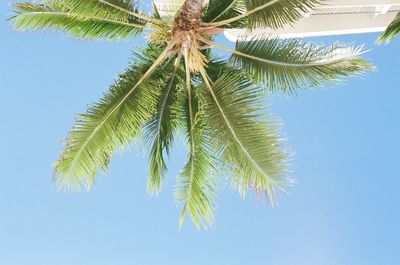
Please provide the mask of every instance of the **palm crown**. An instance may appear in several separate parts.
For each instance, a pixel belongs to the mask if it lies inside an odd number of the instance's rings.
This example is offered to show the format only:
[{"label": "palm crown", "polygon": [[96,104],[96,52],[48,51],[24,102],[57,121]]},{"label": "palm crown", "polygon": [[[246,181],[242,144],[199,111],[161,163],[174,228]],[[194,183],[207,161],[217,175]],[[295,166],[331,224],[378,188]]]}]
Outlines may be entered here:
[{"label": "palm crown", "polygon": [[[251,39],[245,36],[238,40],[234,49],[227,48],[215,42],[214,37],[226,28],[243,28],[251,30],[257,27],[279,28],[286,24],[294,22],[321,2],[317,0],[211,0],[207,3],[203,0],[186,0],[173,18],[169,19],[161,17],[155,6],[151,16],[139,11],[131,0],[43,0],[43,3],[16,3],[12,19],[17,30],[49,28],[62,31],[79,38],[117,40],[136,37],[146,33],[148,42],[147,46],[136,51],[134,60],[97,103],[92,104],[85,114],[78,115],[76,123],[69,133],[64,150],[55,165],[55,180],[60,188],[71,189],[90,188],[93,184],[97,170],[107,170],[112,154],[138,139],[145,142],[149,150],[149,166],[148,189],[149,193],[158,193],[167,170],[166,160],[177,133],[183,134],[188,147],[188,156],[186,164],[177,178],[175,198],[184,205],[180,220],[181,225],[188,212],[197,227],[212,224],[215,205],[214,199],[218,192],[222,177],[228,176],[232,182],[232,186],[243,195],[251,188],[258,195],[265,194],[270,202],[274,202],[277,189],[284,190],[285,185],[292,183],[287,174],[288,153],[279,134],[279,123],[267,113],[263,102],[266,95],[273,93],[294,94],[297,90],[339,81],[372,68],[370,64],[361,59],[362,49],[351,45],[337,44],[325,47],[296,40],[282,40],[265,36]],[[214,49],[231,53],[229,58],[216,56]]]}]

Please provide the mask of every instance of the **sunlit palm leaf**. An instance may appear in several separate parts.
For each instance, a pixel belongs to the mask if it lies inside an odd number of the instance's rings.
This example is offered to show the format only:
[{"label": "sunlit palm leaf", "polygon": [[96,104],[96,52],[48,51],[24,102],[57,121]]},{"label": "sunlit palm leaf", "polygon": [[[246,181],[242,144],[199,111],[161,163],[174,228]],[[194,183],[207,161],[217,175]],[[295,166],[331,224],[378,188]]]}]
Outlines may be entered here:
[{"label": "sunlit palm leaf", "polygon": [[249,29],[253,29],[259,27],[280,28],[287,24],[293,23],[294,22],[301,18],[322,2],[321,0],[236,0],[238,6],[244,6],[244,8],[239,15],[211,23],[209,25],[219,26],[228,25],[245,19],[246,23],[242,26]]},{"label": "sunlit palm leaf", "polygon": [[380,37],[379,36],[378,43],[389,42],[395,38],[400,32],[400,12],[399,12],[394,20],[388,27]]},{"label": "sunlit palm leaf", "polygon": [[131,143],[140,132],[141,125],[149,119],[154,110],[156,100],[161,84],[157,84],[157,79],[146,80],[156,67],[160,65],[171,47],[169,46],[163,52],[151,47],[136,54],[136,60],[131,66],[110,89],[99,102],[90,107],[86,114],[80,115],[67,140],[65,149],[55,166],[55,179],[61,188],[71,189],[90,188],[95,178],[95,174],[98,169],[106,170],[111,156],[115,151],[122,149]]},{"label": "sunlit palm leaf", "polygon": [[338,82],[348,77],[363,73],[368,70],[374,69],[372,65],[363,60],[360,56],[363,52],[362,47],[353,47],[352,45],[336,44],[326,48],[319,45],[311,44],[293,39],[289,40],[267,39],[261,38],[249,39],[243,38],[236,43],[236,50],[232,50],[233,53],[230,60],[234,66],[247,72],[256,82],[270,91],[282,91],[286,93],[292,93],[299,88],[306,88],[323,85],[329,82]]},{"label": "sunlit palm leaf", "polygon": [[144,29],[145,23],[136,18],[125,15],[111,13],[104,12],[94,11],[90,12],[78,6],[69,7],[65,0],[58,1],[46,2],[46,4],[18,3],[14,5],[14,11],[16,15],[10,19],[15,20],[14,28],[18,30],[34,30],[47,28],[65,32],[74,37],[94,39],[101,38],[113,40],[136,36]]},{"label": "sunlit palm leaf", "polygon": [[175,192],[175,197],[178,202],[184,204],[180,219],[180,225],[183,224],[187,212],[198,229],[202,224],[205,228],[212,223],[214,210],[214,199],[217,193],[216,180],[212,173],[212,160],[209,145],[210,141],[204,123],[203,111],[204,103],[201,103],[199,98],[196,93],[192,93],[191,80],[189,70],[187,66],[188,59],[186,54],[185,58],[186,68],[186,79],[187,92],[181,97],[181,124],[187,139],[189,152],[188,158],[186,164],[178,177],[178,181]]},{"label": "sunlit palm leaf", "polygon": [[277,124],[272,118],[265,114],[265,108],[260,95],[260,90],[242,77],[239,72],[229,72],[221,75],[213,85],[208,84],[207,103],[205,113],[210,129],[212,144],[230,170],[233,177],[234,186],[244,195],[249,188],[253,188],[257,193],[265,192],[271,202],[275,201],[275,188],[282,187],[290,182],[286,177],[287,153],[283,148],[277,129]]},{"label": "sunlit palm leaf", "polygon": [[243,0],[247,8],[247,12],[249,12],[248,18],[248,22],[247,27],[253,29],[257,27],[267,27],[277,29],[287,24],[292,23],[303,17],[307,13],[309,12],[319,4],[323,1],[319,0],[249,0]]},{"label": "sunlit palm leaf", "polygon": [[190,115],[188,104],[192,104],[193,113],[191,118],[188,116],[186,117],[187,133],[187,137],[189,152],[188,158],[186,164],[178,177],[178,180],[175,192],[175,198],[179,203],[183,203],[183,207],[180,219],[180,225],[183,224],[187,212],[198,229],[202,225],[206,227],[213,223],[213,215],[215,208],[215,198],[218,192],[216,186],[217,181],[211,170],[212,161],[210,155],[207,145],[207,139],[205,136],[205,130],[201,115],[197,112],[194,100],[190,103],[187,98],[187,109],[183,111],[188,115]]},{"label": "sunlit palm leaf", "polygon": [[165,86],[161,87],[160,96],[159,96],[155,112],[149,122],[145,124],[143,133],[145,140],[150,145],[149,166],[148,191],[151,193],[158,193],[159,191],[162,180],[167,170],[167,167],[165,161],[164,154],[165,152],[168,156],[172,146],[175,131],[178,125],[178,118],[175,111],[177,102],[178,93],[181,88],[182,90],[184,75],[180,69],[180,65],[181,55],[176,58],[174,69],[171,66],[165,71],[169,73],[165,82],[164,81]]},{"label": "sunlit palm leaf", "polygon": [[[117,19],[122,19],[135,20],[139,19],[143,21],[151,22],[160,22],[161,20],[156,19],[139,12],[136,8],[137,1],[127,0],[57,0],[63,2],[70,8],[81,14],[86,15],[91,15],[95,14],[99,16]],[[43,1],[47,2],[46,0]]]},{"label": "sunlit palm leaf", "polygon": [[[211,22],[220,21],[233,18],[242,14],[246,10],[243,2],[236,0],[223,0],[225,1],[217,0],[210,0],[208,4],[204,15],[202,19],[203,22]],[[221,27],[240,28],[244,27],[246,22],[246,18],[238,20],[226,25],[221,25]]]}]

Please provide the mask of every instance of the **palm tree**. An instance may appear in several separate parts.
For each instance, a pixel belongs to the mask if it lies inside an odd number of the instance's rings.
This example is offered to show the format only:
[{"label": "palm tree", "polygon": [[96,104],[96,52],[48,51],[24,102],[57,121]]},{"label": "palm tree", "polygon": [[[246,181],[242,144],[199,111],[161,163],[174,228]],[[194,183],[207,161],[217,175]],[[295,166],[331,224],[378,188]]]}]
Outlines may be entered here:
[{"label": "palm tree", "polygon": [[[224,179],[229,178],[233,186],[243,197],[250,188],[259,196],[265,194],[270,203],[275,200],[277,188],[284,191],[285,186],[291,183],[287,170],[288,153],[279,134],[279,123],[267,113],[263,101],[271,93],[294,94],[302,89],[329,84],[361,73],[372,68],[370,64],[361,59],[362,48],[343,44],[336,44],[326,47],[297,40],[282,40],[265,36],[251,38],[244,36],[238,40],[234,49],[223,46],[215,42],[215,36],[228,28],[243,28],[251,30],[257,27],[279,28],[294,22],[319,4],[320,0],[209,0],[186,0],[172,19],[163,19],[154,5],[152,16],[140,12],[132,0],[43,0],[42,3],[14,3],[14,15],[11,19],[16,30],[54,29],[78,38],[115,40],[129,39],[146,34],[148,45],[136,51],[134,60],[97,103],[92,104],[86,113],[79,115],[67,138],[64,150],[55,165],[54,178],[60,189],[91,189],[98,169],[106,171],[112,154],[137,140],[143,141],[149,149],[149,167],[148,190],[151,194],[159,192],[167,169],[166,158],[169,154],[177,134],[183,135],[188,148],[188,156],[186,164],[177,178],[175,197],[183,206],[180,225],[188,213],[197,227],[210,225],[213,221],[215,198]],[[217,56],[215,49],[231,53],[229,58]]]},{"label": "palm tree", "polygon": [[388,43],[394,39],[400,32],[400,12],[399,12],[393,21],[387,28],[379,37],[377,42],[380,43],[386,42]]}]

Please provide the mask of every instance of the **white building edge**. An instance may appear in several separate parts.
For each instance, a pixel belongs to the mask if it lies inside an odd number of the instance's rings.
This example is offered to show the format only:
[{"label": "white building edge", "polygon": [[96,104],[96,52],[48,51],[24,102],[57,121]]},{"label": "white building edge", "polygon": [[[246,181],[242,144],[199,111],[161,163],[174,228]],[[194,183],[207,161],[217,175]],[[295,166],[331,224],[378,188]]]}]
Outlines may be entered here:
[{"label": "white building edge", "polygon": [[[400,10],[400,0],[328,0],[325,4],[316,8],[309,13],[304,15],[304,18],[293,25],[288,25],[281,29],[277,30],[266,28],[256,29],[250,32],[242,29],[229,29],[224,32],[225,36],[232,41],[236,41],[241,35],[260,36],[270,36],[282,38],[295,38],[336,35],[352,34],[376,32],[384,31]],[[179,3],[183,0],[155,0],[156,4],[165,15],[171,14],[171,10],[177,10]]]}]

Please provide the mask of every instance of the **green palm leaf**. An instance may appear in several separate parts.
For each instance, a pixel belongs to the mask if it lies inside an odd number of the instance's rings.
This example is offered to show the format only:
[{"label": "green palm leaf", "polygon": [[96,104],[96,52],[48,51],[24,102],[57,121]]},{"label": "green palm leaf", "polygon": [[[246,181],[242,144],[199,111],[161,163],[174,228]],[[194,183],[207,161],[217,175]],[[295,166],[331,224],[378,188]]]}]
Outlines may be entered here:
[{"label": "green palm leaf", "polygon": [[[332,82],[339,82],[345,78],[363,73],[368,70],[373,69],[373,66],[359,57],[363,52],[362,47],[353,47],[352,45],[336,44],[326,48],[319,45],[311,44],[294,39],[289,40],[267,39],[261,38],[249,39],[243,38],[236,43],[236,50],[230,50],[232,54],[230,61],[234,66],[245,71],[260,85],[271,91],[282,91],[286,93],[293,93],[299,88],[308,88],[311,86],[320,86]],[[223,49],[227,49],[217,44],[215,46]]]},{"label": "green palm leaf", "polygon": [[[303,17],[307,13],[321,3],[321,0],[236,0],[238,6],[243,6],[245,7],[239,15],[208,24],[215,26],[222,26],[246,19],[245,28],[253,29],[259,27],[267,27],[276,29],[284,26],[284,25],[292,23]],[[234,10],[235,5],[231,5],[230,8]]]},{"label": "green palm leaf", "polygon": [[186,76],[186,93],[181,96],[181,123],[188,142],[189,154],[186,164],[178,177],[178,181],[175,192],[175,197],[178,203],[184,203],[183,209],[180,218],[180,225],[183,224],[187,212],[198,229],[202,224],[205,228],[212,223],[215,206],[214,199],[217,193],[216,182],[212,175],[212,160],[210,154],[210,148],[208,145],[210,141],[205,127],[203,113],[204,102],[202,103],[197,94],[192,92],[191,78],[188,67],[188,53],[185,54]]},{"label": "green palm leaf", "polygon": [[14,13],[17,14],[10,19],[14,21],[14,28],[18,30],[35,30],[47,28],[65,32],[74,37],[93,39],[100,38],[111,40],[116,40],[129,37],[134,37],[140,33],[145,26],[144,22],[134,17],[128,15],[124,13],[116,12],[107,7],[100,8],[92,5],[83,5],[84,0],[80,4],[70,5],[69,0],[50,1],[43,4],[21,3],[14,4]]},{"label": "green palm leaf", "polygon": [[[150,146],[149,167],[148,190],[151,193],[158,193],[159,191],[162,180],[167,170],[167,168],[164,157],[164,152],[169,155],[173,141],[175,131],[178,125],[178,119],[176,113],[176,106],[178,99],[178,93],[182,86],[182,75],[179,71],[181,56],[178,56],[175,61],[174,69],[170,69],[172,73],[168,75],[165,85],[161,89],[155,112],[149,122],[144,125],[144,134],[145,140]],[[166,70],[167,73],[170,70]]]},{"label": "green palm leaf", "polygon": [[67,140],[66,147],[60,158],[55,165],[55,179],[61,188],[71,189],[90,188],[94,180],[97,169],[107,170],[111,155],[116,151],[123,148],[134,140],[139,135],[142,124],[149,118],[154,110],[156,99],[159,92],[157,88],[162,85],[155,82],[154,78],[146,80],[164,60],[174,42],[173,42],[162,52],[154,47],[150,47],[136,54],[137,59],[110,89],[99,102],[90,107],[86,114],[80,115]]},{"label": "green palm leaf", "polygon": [[388,43],[396,37],[400,32],[400,12],[399,12],[394,20],[380,36],[378,39],[378,43],[388,42],[386,43]]},{"label": "green palm leaf", "polygon": [[[216,181],[211,168],[212,162],[209,149],[207,145],[207,140],[203,118],[201,112],[198,110],[199,104],[193,97],[191,101],[186,97],[185,107],[182,111],[186,116],[184,125],[181,127],[186,127],[186,131],[189,153],[186,164],[180,173],[177,180],[177,185],[175,191],[175,197],[178,203],[183,203],[183,207],[180,219],[180,225],[182,225],[187,213],[190,215],[191,219],[198,229],[202,225],[206,227],[212,224],[215,207],[214,199],[218,193]],[[189,111],[189,103],[191,110]]]},{"label": "green palm leaf", "polygon": [[[91,15],[95,14],[98,16],[117,19],[122,19],[137,20],[149,22],[158,22],[163,23],[160,19],[153,18],[142,13],[139,13],[137,9],[135,8],[137,1],[129,0],[56,0],[61,1],[70,8],[83,15]],[[49,0],[44,0],[46,4]]]},{"label": "green palm leaf", "polygon": [[[286,177],[287,153],[283,150],[277,129],[277,123],[265,114],[265,108],[260,96],[260,89],[251,84],[238,71],[223,73],[212,85],[205,81],[209,89],[205,113],[210,129],[210,136],[213,141],[212,145],[230,170],[233,177],[234,186],[243,196],[248,188],[252,188],[258,193],[265,192],[272,203],[275,197],[275,189],[284,186],[290,182]],[[203,78],[207,78],[203,73]]]},{"label": "green palm leaf", "polygon": [[[246,10],[243,2],[236,0],[223,0],[225,1],[217,0],[210,0],[208,4],[204,15],[202,19],[203,22],[209,23],[217,21],[221,21],[239,16]],[[225,25],[221,25],[221,27],[236,28],[241,28],[245,27],[246,19],[241,19]]]},{"label": "green palm leaf", "polygon": [[277,29],[282,27],[287,24],[295,22],[309,12],[315,7],[321,3],[321,0],[268,0],[270,1],[262,0],[243,0],[245,4],[247,9],[247,13],[248,21],[247,28],[253,29],[257,27],[267,27]]}]

